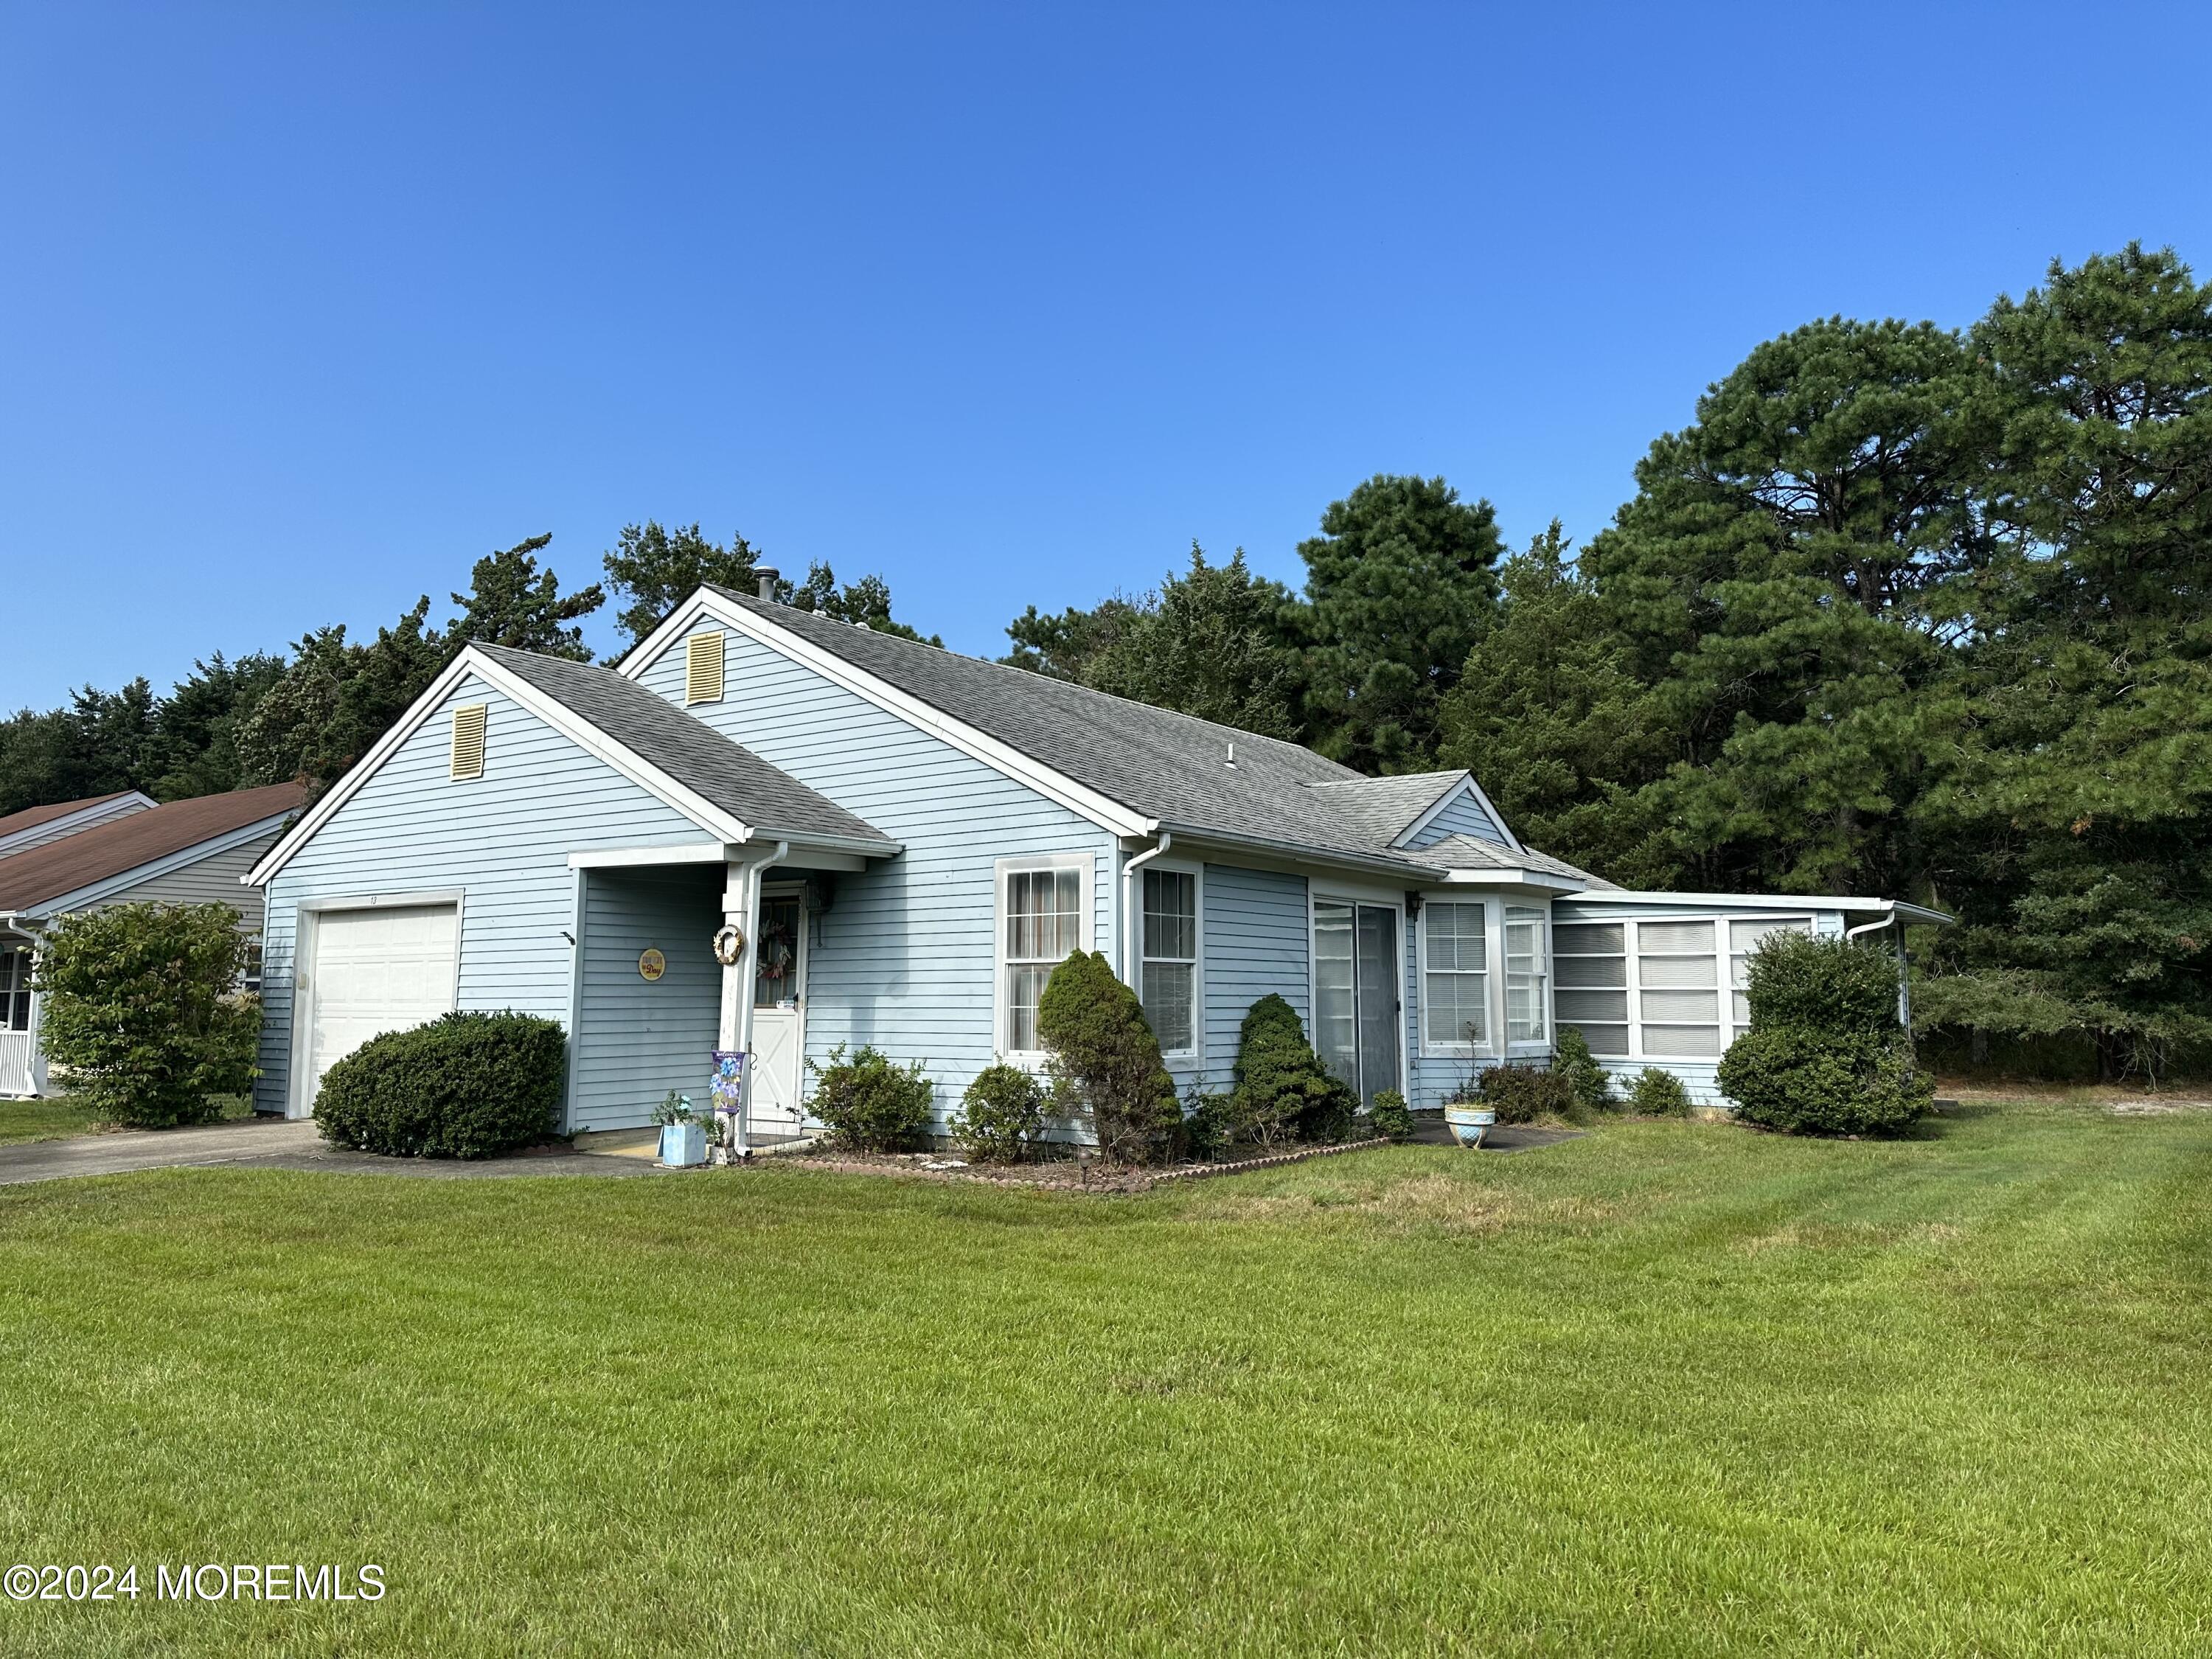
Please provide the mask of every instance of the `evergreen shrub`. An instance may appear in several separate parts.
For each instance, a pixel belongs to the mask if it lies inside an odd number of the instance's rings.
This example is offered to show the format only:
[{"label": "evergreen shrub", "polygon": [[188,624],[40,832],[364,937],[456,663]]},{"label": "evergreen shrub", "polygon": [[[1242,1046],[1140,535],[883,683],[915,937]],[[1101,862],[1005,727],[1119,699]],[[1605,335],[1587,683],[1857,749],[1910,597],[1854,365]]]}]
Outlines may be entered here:
[{"label": "evergreen shrub", "polygon": [[1900,1132],[1929,1109],[1935,1079],[1915,1061],[1909,1035],[1899,1021],[1895,962],[1885,952],[1851,941],[1816,938],[1792,931],[1767,935],[1747,959],[1751,1028],[1733,1043],[1719,1065],[1718,1083],[1746,1121],[1786,1132],[1835,1135],[1887,1134]]},{"label": "evergreen shrub", "polygon": [[1078,951],[1054,969],[1038,1002],[1037,1032],[1050,1058],[1055,1101],[1061,1110],[1089,1122],[1103,1152],[1119,1162],[1142,1164],[1170,1161],[1180,1148],[1183,1114],[1157,1041],[1134,992],[1116,977],[1102,954]]},{"label": "evergreen shrub", "polygon": [[248,947],[235,911],[221,902],[180,906],[133,902],[65,916],[39,941],[33,982],[41,997],[40,1045],[76,1098],[101,1120],[147,1129],[211,1121],[221,1110],[210,1096],[240,1093],[251,1086],[261,1022],[259,999],[238,990]]},{"label": "evergreen shrub", "polygon": [[848,1045],[841,1043],[830,1052],[823,1065],[809,1064],[816,1080],[809,1109],[824,1123],[830,1144],[849,1151],[893,1152],[907,1149],[927,1135],[933,1119],[934,1088],[921,1060],[900,1066],[869,1044],[848,1055]]},{"label": "evergreen shrub", "polygon": [[337,1145],[386,1156],[480,1158],[531,1145],[556,1132],[566,1066],[566,1036],[557,1021],[510,1012],[453,1012],[416,1028],[380,1035],[332,1066],[324,1078],[313,1112],[325,1138]]},{"label": "evergreen shrub", "polygon": [[1632,1084],[1628,1102],[1629,1110],[1640,1116],[1687,1116],[1691,1109],[1691,1101],[1684,1083],[1672,1073],[1654,1066],[1644,1066]]},{"label": "evergreen shrub", "polygon": [[1235,1079],[1229,1106],[1232,1137],[1259,1146],[1275,1146],[1297,1140],[1328,1142],[1346,1139],[1359,1106],[1356,1092],[1326,1068],[1308,1042],[1298,1014],[1284,998],[1273,993],[1255,1001],[1242,1021]]},{"label": "evergreen shrub", "polygon": [[1030,1156],[1043,1138],[1047,1090],[1036,1075],[1000,1060],[981,1072],[963,1093],[962,1105],[952,1123],[953,1138],[973,1158],[988,1163],[1016,1163]]}]

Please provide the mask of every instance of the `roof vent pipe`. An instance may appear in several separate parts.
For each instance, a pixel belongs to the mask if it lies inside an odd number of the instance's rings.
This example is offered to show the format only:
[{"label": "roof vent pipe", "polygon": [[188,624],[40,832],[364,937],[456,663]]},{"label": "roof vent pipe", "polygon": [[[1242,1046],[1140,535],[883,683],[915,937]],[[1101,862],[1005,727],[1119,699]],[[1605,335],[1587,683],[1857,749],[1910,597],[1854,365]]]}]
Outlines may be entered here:
[{"label": "roof vent pipe", "polygon": [[758,598],[763,602],[774,604],[778,602],[777,590],[780,579],[780,572],[773,567],[756,567]]},{"label": "roof vent pipe", "polygon": [[1226,764],[1232,769],[1236,766],[1235,747],[1233,740],[1227,744]]}]

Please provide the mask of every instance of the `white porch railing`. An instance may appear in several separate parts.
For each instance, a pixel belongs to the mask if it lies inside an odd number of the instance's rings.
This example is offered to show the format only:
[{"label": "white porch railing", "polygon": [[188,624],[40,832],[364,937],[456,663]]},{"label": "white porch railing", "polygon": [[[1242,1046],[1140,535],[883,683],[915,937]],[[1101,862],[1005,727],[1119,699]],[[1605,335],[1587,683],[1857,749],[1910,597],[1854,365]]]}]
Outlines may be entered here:
[{"label": "white porch railing", "polygon": [[36,1091],[34,1068],[34,1034],[28,1031],[0,1031],[0,1097],[33,1096]]}]

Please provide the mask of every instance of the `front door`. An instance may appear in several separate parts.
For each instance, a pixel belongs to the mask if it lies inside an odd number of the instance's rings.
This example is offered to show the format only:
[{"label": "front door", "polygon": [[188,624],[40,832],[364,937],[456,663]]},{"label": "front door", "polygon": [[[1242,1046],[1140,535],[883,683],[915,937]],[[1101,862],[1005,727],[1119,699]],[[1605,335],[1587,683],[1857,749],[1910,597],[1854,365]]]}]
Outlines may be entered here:
[{"label": "front door", "polygon": [[1376,1093],[1400,1089],[1400,1055],[1402,1047],[1397,910],[1389,907],[1317,899],[1314,906],[1314,957],[1316,1008],[1313,1039],[1319,1058],[1370,1105]]},{"label": "front door", "polygon": [[750,1131],[795,1134],[802,1126],[805,978],[806,947],[805,911],[799,892],[764,891],[760,908],[752,1036],[754,1079],[747,1121]]}]

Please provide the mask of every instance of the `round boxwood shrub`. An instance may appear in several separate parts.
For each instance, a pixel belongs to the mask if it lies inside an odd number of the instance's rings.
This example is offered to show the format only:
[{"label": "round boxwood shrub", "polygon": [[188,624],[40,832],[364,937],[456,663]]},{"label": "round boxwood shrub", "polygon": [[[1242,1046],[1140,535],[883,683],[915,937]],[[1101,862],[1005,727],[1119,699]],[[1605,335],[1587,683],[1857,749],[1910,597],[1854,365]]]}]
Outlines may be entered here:
[{"label": "round boxwood shrub", "polygon": [[1746,1121],[1786,1132],[1838,1135],[1882,1134],[1900,1132],[1930,1108],[1934,1090],[1933,1076],[1918,1066],[1898,1014],[1897,965],[1884,951],[1846,940],[1815,938],[1794,932],[1769,934],[1747,959],[1751,1028],[1734,1042],[1721,1060],[1717,1080]]},{"label": "round boxwood shrub", "polygon": [[1014,1163],[1028,1156],[1042,1139],[1047,1095],[1039,1079],[1024,1069],[1000,1060],[981,1071],[963,1093],[962,1108],[951,1124],[955,1139],[974,1158],[982,1162]]},{"label": "round boxwood shrub", "polygon": [[1375,1134],[1394,1142],[1403,1142],[1410,1139],[1414,1128],[1413,1115],[1402,1094],[1395,1091],[1377,1091],[1370,1109],[1369,1120]]},{"label": "round boxwood shrub", "polygon": [[1629,1110],[1640,1116],[1687,1116],[1692,1108],[1686,1087],[1677,1076],[1656,1066],[1646,1066],[1638,1073],[1632,1085],[1628,1102]]},{"label": "round boxwood shrub", "polygon": [[325,1139],[343,1146],[383,1155],[481,1158],[538,1142],[556,1128],[565,1069],[566,1042],[562,1025],[549,1018],[506,1012],[453,1012],[424,1025],[375,1037],[329,1068],[314,1106],[314,1116]]},{"label": "round boxwood shrub", "polygon": [[864,1045],[848,1058],[847,1045],[842,1043],[828,1054],[826,1065],[811,1066],[817,1078],[810,1110],[827,1126],[829,1139],[837,1146],[854,1151],[891,1152],[911,1146],[929,1132],[933,1116],[934,1088],[921,1060],[898,1066],[872,1046]]}]

